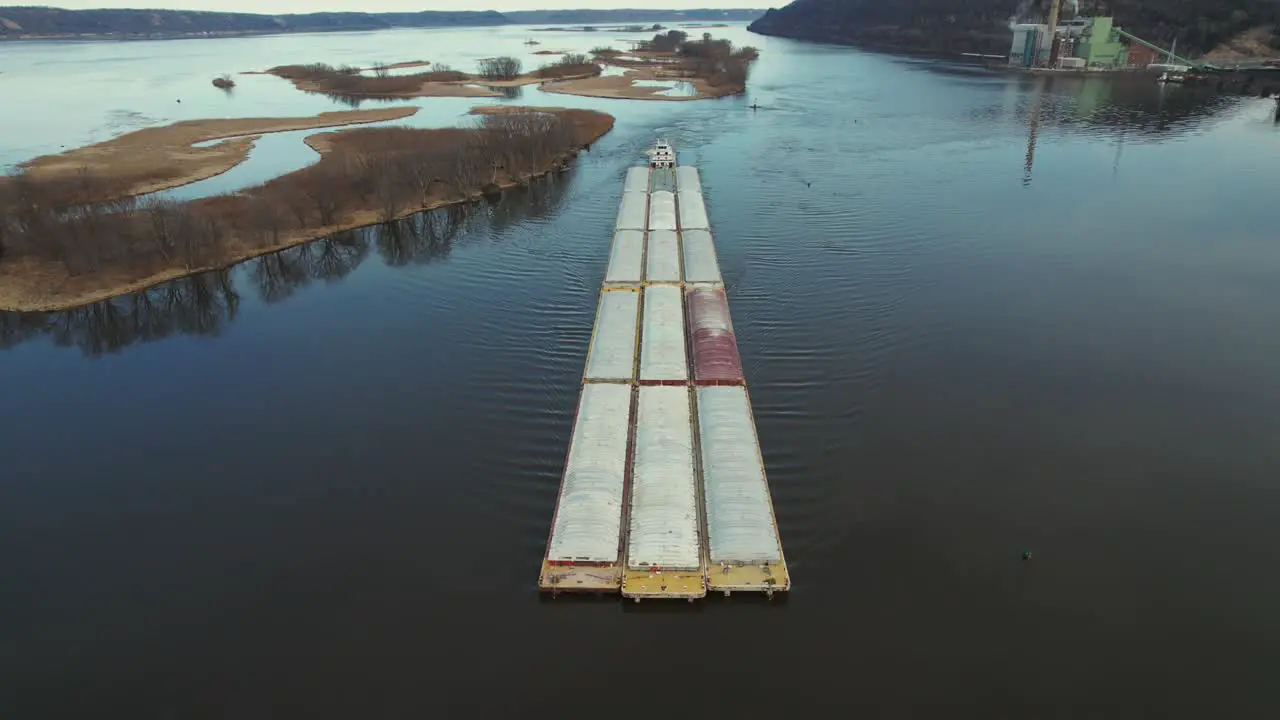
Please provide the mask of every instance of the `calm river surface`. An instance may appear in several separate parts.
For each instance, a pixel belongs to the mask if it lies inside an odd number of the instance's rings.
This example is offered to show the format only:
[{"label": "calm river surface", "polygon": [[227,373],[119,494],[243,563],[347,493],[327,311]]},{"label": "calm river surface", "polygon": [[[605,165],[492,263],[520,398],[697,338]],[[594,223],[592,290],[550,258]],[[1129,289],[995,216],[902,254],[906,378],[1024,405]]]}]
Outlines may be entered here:
[{"label": "calm river surface", "polygon": [[[738,27],[727,34],[762,47],[748,97],[696,103],[588,100],[524,89],[517,100],[424,99],[418,125],[454,124],[481,101],[605,108],[619,123],[570,173],[471,212],[441,212],[384,230],[349,234],[136,296],[64,314],[0,316],[0,710],[4,718],[205,718],[606,717],[647,704],[710,717],[1181,717],[1273,717],[1280,648],[1280,250],[1274,170],[1280,147],[1273,101],[1205,98],[1187,90],[1101,80],[1040,82],[956,66],[748,35]],[[685,162],[700,166],[795,589],[786,602],[711,599],[695,606],[539,600],[534,586],[555,500],[623,174],[658,132],[671,137]],[[149,124],[199,117],[307,114],[342,107],[267,76],[245,76],[230,97],[208,86],[214,75],[292,62],[444,61],[468,70],[476,57],[520,50],[528,28],[150,42],[0,46],[0,166]],[[255,152],[256,181],[314,160],[300,143],[275,141]],[[607,34],[540,34],[544,47],[574,49],[615,41]]]}]

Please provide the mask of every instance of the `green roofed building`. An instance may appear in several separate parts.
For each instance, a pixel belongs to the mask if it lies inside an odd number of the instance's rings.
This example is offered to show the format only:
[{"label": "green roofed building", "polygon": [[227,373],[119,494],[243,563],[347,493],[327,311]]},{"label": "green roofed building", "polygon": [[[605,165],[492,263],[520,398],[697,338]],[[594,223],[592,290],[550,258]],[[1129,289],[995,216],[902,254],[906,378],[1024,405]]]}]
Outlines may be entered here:
[{"label": "green roofed building", "polygon": [[1097,17],[1091,19],[1082,34],[1081,39],[1075,50],[1074,55],[1084,60],[1086,67],[1125,67],[1128,63],[1128,50],[1126,45],[1120,42],[1120,35],[1112,17]]}]

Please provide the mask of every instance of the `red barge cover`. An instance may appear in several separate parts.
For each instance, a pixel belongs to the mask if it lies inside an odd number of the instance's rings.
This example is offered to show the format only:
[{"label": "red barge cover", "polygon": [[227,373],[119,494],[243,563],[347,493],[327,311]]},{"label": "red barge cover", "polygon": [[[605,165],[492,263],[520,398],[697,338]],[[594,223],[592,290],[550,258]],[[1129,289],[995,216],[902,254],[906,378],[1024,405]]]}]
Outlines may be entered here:
[{"label": "red barge cover", "polygon": [[732,328],[725,290],[718,288],[699,288],[688,291],[687,301],[695,383],[702,385],[722,385],[741,384],[745,382],[735,335]]}]

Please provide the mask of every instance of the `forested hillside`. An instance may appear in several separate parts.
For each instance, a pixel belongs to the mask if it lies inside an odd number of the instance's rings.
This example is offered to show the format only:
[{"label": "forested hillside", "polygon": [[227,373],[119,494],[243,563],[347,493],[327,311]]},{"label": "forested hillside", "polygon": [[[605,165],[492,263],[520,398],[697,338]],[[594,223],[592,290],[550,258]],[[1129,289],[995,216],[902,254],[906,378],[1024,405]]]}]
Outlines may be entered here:
[{"label": "forested hillside", "polygon": [[394,27],[424,27],[503,24],[509,21],[498,12],[340,13],[315,13],[291,15],[263,15],[246,13],[108,9],[90,10],[69,10],[46,7],[20,6],[16,7],[0,7],[0,40],[33,37],[163,37],[202,35],[224,35],[341,30],[364,30]]},{"label": "forested hillside", "polygon": [[[398,27],[432,27],[497,25],[519,23],[582,23],[746,21],[759,17],[764,11],[740,9],[685,9],[520,11],[505,14],[494,11],[439,11],[378,13],[342,12],[272,15],[245,13],[131,9],[70,10],[35,6],[0,7],[0,40],[31,38],[149,38],[301,32],[371,30]],[[483,5],[478,3],[456,3],[461,6]],[[217,3],[210,0],[209,7],[216,7]]]},{"label": "forested hillside", "polygon": [[[1009,45],[1008,23],[1014,17],[1024,20],[1043,19],[1047,14],[1048,0],[893,0],[797,0],[784,8],[771,10],[749,27],[759,34],[895,49],[922,51],[1007,53]],[[1079,12],[1084,15],[1115,16],[1118,25],[1139,36],[1166,46],[1176,38],[1180,50],[1189,55],[1204,55],[1250,29],[1262,38],[1257,51],[1280,50],[1280,38],[1270,30],[1280,19],[1280,0],[1079,0]],[[1072,16],[1070,0],[1064,0],[1064,17]]]},{"label": "forested hillside", "polygon": [[503,13],[512,23],[531,24],[662,23],[751,21],[763,15],[764,10],[750,9],[695,9],[678,10],[664,9],[588,9],[507,11]]}]

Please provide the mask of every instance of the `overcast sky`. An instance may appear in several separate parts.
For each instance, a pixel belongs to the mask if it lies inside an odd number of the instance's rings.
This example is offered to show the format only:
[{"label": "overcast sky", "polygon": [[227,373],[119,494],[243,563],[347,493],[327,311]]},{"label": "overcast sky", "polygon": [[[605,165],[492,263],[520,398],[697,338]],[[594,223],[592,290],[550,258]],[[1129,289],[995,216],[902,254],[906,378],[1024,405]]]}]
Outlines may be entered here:
[{"label": "overcast sky", "polygon": [[[162,8],[264,13],[299,13],[323,11],[360,11],[365,12],[443,10],[510,10],[608,8],[727,8],[768,7],[767,3],[732,0],[165,0],[46,0],[39,2],[24,0],[0,0],[0,5],[41,4],[72,9],[97,8]],[[776,5],[785,5],[785,0],[771,0]]]}]

